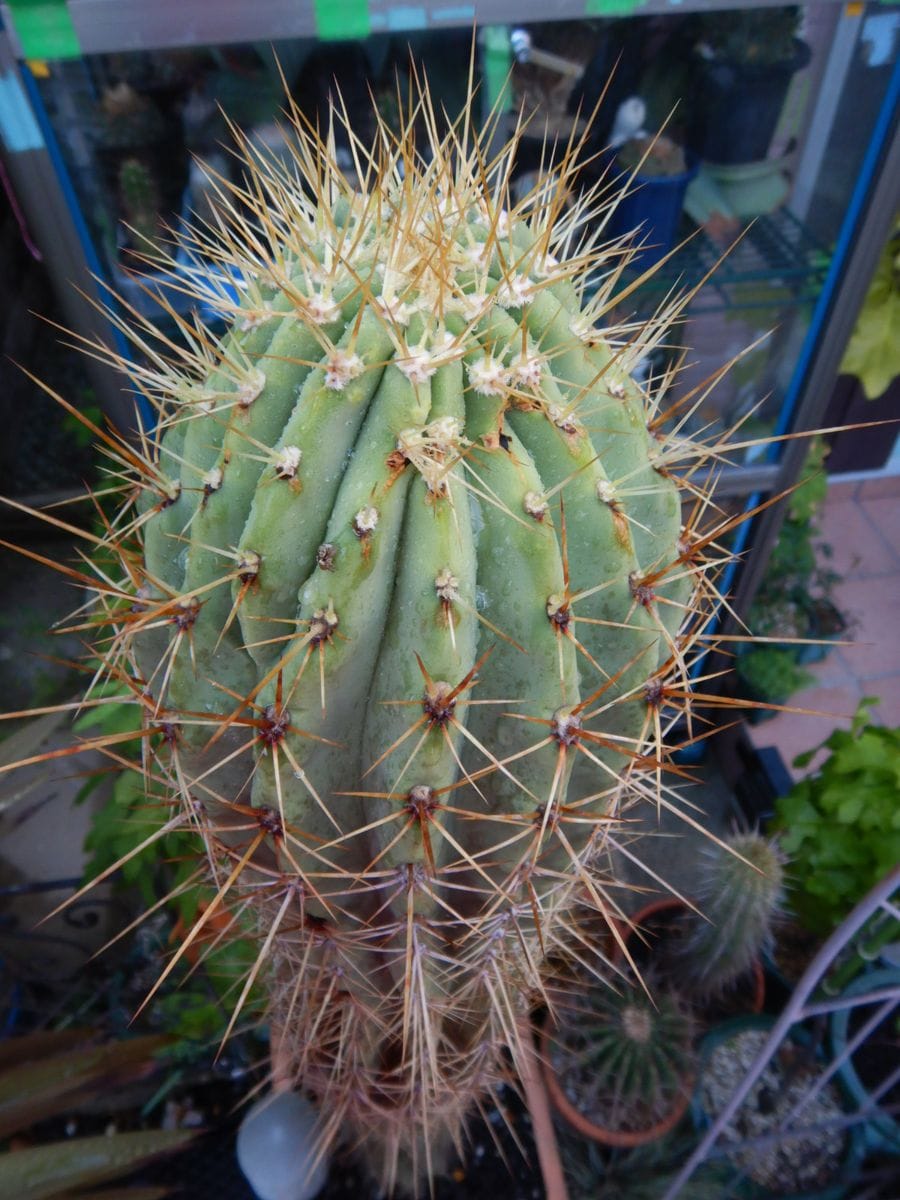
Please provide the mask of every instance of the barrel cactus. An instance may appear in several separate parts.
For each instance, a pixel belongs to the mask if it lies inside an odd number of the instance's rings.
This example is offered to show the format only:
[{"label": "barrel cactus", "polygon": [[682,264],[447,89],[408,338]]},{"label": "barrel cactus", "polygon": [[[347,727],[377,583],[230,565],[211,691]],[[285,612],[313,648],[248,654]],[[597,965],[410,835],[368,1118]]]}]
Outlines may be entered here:
[{"label": "barrel cactus", "polygon": [[577,147],[523,200],[509,200],[514,144],[493,158],[467,112],[442,133],[425,88],[399,138],[383,127],[372,151],[348,133],[354,177],[337,169],[333,134],[321,138],[294,112],[291,166],[246,143],[240,183],[222,182],[215,222],[183,233],[172,282],[213,314],[208,324],[171,313],[178,335],[161,336],[147,323],[122,323],[141,355],[120,364],[159,413],[142,453],[108,436],[124,496],[100,543],[120,564],[96,572],[98,643],[109,675],[125,685],[144,718],[144,766],[151,791],[167,796],[165,829],[193,828],[215,892],[175,959],[218,920],[216,936],[255,936],[259,959],[237,994],[236,1016],[253,986],[265,988],[276,1073],[321,1101],[323,1142],[346,1135],[385,1186],[419,1187],[460,1134],[464,1115],[504,1078],[521,1051],[520,1019],[545,992],[548,965],[580,945],[574,911],[617,912],[616,891],[596,864],[616,840],[622,814],[632,802],[668,803],[661,736],[688,704],[688,662],[704,638],[715,594],[704,501],[690,475],[711,451],[666,424],[663,388],[639,386],[631,376],[677,314],[676,303],[647,323],[609,324],[628,250],[601,240],[608,200],[598,190],[576,198]]}]

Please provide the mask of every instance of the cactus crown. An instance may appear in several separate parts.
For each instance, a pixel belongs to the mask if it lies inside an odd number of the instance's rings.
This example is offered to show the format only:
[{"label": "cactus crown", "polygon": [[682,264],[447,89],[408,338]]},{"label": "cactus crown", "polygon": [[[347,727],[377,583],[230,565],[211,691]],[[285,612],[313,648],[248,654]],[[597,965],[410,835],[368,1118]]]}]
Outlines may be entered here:
[{"label": "cactus crown", "polygon": [[706,914],[708,919],[694,913],[682,919],[678,938],[670,940],[666,956],[677,978],[695,993],[709,996],[720,993],[747,971],[768,945],[783,895],[783,859],[772,841],[756,833],[744,833],[731,836],[722,843],[709,843],[698,857],[695,899],[700,913]]},{"label": "cactus crown", "polygon": [[[545,991],[546,964],[571,951],[589,957],[572,912],[589,904],[607,921],[618,907],[596,865],[600,850],[616,853],[620,814],[639,801],[678,807],[663,775],[665,731],[689,705],[688,672],[692,651],[705,646],[727,518],[703,527],[707,503],[692,472],[720,451],[667,429],[666,377],[643,389],[631,377],[690,297],[670,300],[651,320],[612,328],[603,321],[624,290],[625,248],[601,241],[606,202],[597,189],[576,200],[578,146],[521,202],[509,201],[516,140],[492,157],[492,129],[475,136],[469,108],[444,131],[423,86],[396,136],[382,123],[372,151],[345,128],[356,171],[350,180],[336,167],[335,129],[322,139],[293,110],[290,165],[234,135],[244,155],[240,182],[218,181],[220,208],[213,225],[184,232],[173,282],[217,316],[213,328],[169,309],[178,336],[160,336],[149,323],[120,323],[141,354],[118,364],[158,410],[159,425],[140,448],[91,426],[110,452],[122,502],[108,519],[95,576],[70,571],[94,590],[94,627],[106,669],[142,715],[143,772],[164,813],[159,836],[179,827],[196,831],[215,893],[168,970],[214,920],[255,938],[260,953],[236,999],[236,1021],[254,982],[266,983],[276,1078],[299,1083],[323,1100],[323,1141],[347,1134],[387,1187],[432,1173],[468,1109],[502,1077],[502,1049],[519,1055],[519,1020]],[[634,1081],[645,1078],[637,1050],[659,1047],[660,1016],[633,998],[632,1033],[651,1021],[654,1038],[631,1037]]]}]

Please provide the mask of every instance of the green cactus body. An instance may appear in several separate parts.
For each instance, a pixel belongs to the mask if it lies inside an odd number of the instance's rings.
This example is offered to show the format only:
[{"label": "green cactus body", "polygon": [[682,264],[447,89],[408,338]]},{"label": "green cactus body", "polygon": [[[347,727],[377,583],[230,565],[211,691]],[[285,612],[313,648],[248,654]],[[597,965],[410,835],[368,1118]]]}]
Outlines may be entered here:
[{"label": "green cactus body", "polygon": [[610,297],[583,304],[584,280],[604,259],[590,249],[559,266],[575,235],[571,220],[552,226],[573,166],[529,205],[505,212],[506,159],[488,171],[455,130],[417,158],[409,135],[361,163],[359,191],[341,177],[326,146],[297,124],[297,177],[248,154],[249,185],[237,190],[216,234],[192,235],[211,260],[243,282],[237,302],[217,287],[230,329],[220,341],[187,331],[198,351],[135,381],[162,396],[159,438],[135,496],[140,547],[121,551],[138,600],[114,643],[146,715],[156,770],[202,836],[219,900],[257,932],[279,1068],[325,1101],[328,1137],[349,1129],[386,1185],[427,1175],[473,1102],[501,1077],[501,1048],[517,1049],[516,1019],[543,990],[544,961],[565,945],[572,905],[599,896],[590,865],[644,772],[657,778],[656,709],[672,678],[682,685],[685,655],[704,617],[691,618],[703,556],[688,555],[671,449],[650,426],[654,403],[628,375],[643,343],[593,322]]}]

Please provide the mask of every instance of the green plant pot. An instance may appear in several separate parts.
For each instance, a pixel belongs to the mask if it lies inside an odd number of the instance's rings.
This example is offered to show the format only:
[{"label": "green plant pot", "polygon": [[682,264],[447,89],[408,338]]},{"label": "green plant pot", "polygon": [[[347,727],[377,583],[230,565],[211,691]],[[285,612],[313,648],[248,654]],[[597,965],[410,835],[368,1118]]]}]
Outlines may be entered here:
[{"label": "green plant pot", "polygon": [[[888,1113],[880,1111],[878,1115],[866,1121],[863,1127],[863,1135],[867,1148],[896,1155],[900,1154],[900,1122]],[[844,990],[843,995],[850,997],[881,988],[900,986],[900,968],[874,968],[856,977]],[[869,1091],[860,1078],[852,1054],[838,1070],[838,1079],[849,1101],[858,1109],[862,1109],[869,1104]],[[848,1026],[852,1009],[846,1008],[832,1013],[830,1021],[830,1038],[832,1054],[837,1057],[845,1050],[848,1040]],[[897,1020],[897,1011],[888,1020]],[[863,1012],[872,1011],[867,1004]]]},{"label": "green plant pot", "polygon": [[[751,1178],[739,1164],[735,1163],[735,1170],[743,1173],[743,1178],[728,1194],[739,1200],[845,1200],[855,1179],[863,1153],[863,1140],[858,1129],[851,1127],[847,1132],[847,1142],[838,1177],[824,1185],[794,1192],[774,1191],[768,1186]],[[691,1114],[698,1132],[702,1132],[711,1124],[712,1116],[704,1107],[702,1097],[703,1080],[709,1070],[710,1061],[715,1050],[747,1031],[769,1032],[775,1023],[775,1018],[767,1015],[756,1015],[732,1019],[712,1029],[702,1040],[700,1050],[700,1068],[697,1088],[691,1108]],[[794,1026],[787,1037],[799,1046],[810,1046],[810,1038],[802,1026]]]},{"label": "green plant pot", "polygon": [[733,214],[739,218],[746,219],[773,212],[785,202],[789,193],[789,184],[779,160],[762,159],[761,161],[733,164],[704,163],[703,171],[714,183]]}]

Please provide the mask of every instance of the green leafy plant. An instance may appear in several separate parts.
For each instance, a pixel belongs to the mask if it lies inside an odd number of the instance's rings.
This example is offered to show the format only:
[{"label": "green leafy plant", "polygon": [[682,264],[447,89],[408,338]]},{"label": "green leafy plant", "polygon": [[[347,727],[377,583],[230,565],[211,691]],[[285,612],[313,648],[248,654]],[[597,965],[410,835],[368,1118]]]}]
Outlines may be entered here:
[{"label": "green leafy plant", "polygon": [[[193,836],[183,828],[164,829],[171,814],[164,798],[148,793],[147,781],[138,769],[113,770],[113,782],[106,802],[95,809],[84,847],[91,854],[85,868],[85,883],[114,868],[118,886],[134,891],[145,910],[154,911],[161,895],[170,897],[166,906],[170,943],[183,936],[206,909],[214,896],[204,875],[198,874]],[[184,982],[185,971],[178,972],[172,986],[156,994],[153,1005],[153,1023],[178,1039],[168,1050],[167,1057],[177,1061],[193,1059],[220,1043],[229,1027],[229,994],[251,968],[255,956],[250,928],[228,930],[230,936],[215,941],[215,924],[200,941],[186,964],[193,982]],[[75,724],[78,732],[99,732],[101,738],[127,743],[129,733],[138,741],[142,731],[135,727],[136,710],[127,701],[127,691],[120,686],[97,689],[95,698],[104,702],[86,712]],[[92,774],[78,794],[81,803],[110,777],[108,770]],[[260,998],[254,991],[246,999],[247,1016],[260,1010]],[[160,954],[169,950],[161,945]]]},{"label": "green leafy plant", "polygon": [[840,366],[840,373],[858,376],[867,399],[874,399],[883,394],[900,371],[900,222],[898,222],[880,258]]},{"label": "green leafy plant", "polygon": [[[170,1042],[167,1037],[151,1036],[104,1043],[91,1033],[77,1030],[42,1032],[9,1041],[0,1046],[0,1139],[25,1131],[48,1119],[78,1110],[79,1106],[109,1094],[110,1090],[148,1078],[154,1071],[154,1057]],[[20,1200],[61,1200],[125,1176],[161,1155],[185,1148],[195,1135],[184,1130],[143,1130],[74,1138],[10,1149],[0,1155],[0,1194]],[[124,1199],[147,1200],[167,1194],[166,1189],[126,1189],[116,1193]]]},{"label": "green leafy plant", "polygon": [[852,908],[900,859],[900,810],[896,801],[900,784],[900,729],[872,724],[869,709],[878,699],[869,698],[861,702],[849,730],[836,730],[819,746],[798,757],[794,765],[805,768],[822,748],[830,752],[816,772],[796,784],[777,804],[775,828],[791,861],[788,892],[791,906],[809,930],[824,934],[836,927]]},{"label": "green leafy plant", "polygon": [[827,494],[827,478],[824,465],[828,448],[820,438],[810,444],[797,485],[787,501],[787,512],[748,617],[748,624],[757,638],[784,639],[784,643],[770,642],[740,647],[736,667],[739,678],[747,685],[753,698],[781,705],[796,691],[810,684],[813,678],[800,664],[802,644],[791,644],[791,639],[813,639],[829,637],[845,628],[843,619],[832,603],[833,589],[841,577],[827,565],[832,548],[822,541],[817,521]]}]

